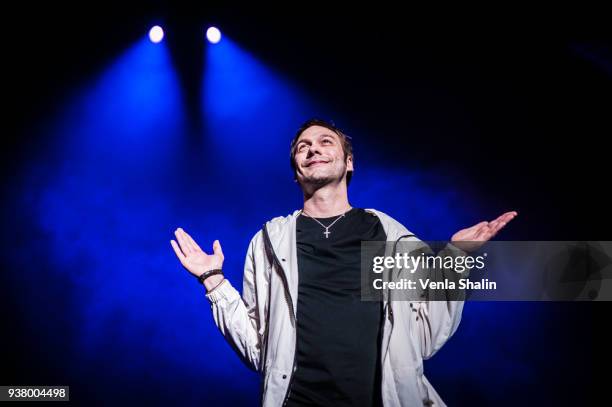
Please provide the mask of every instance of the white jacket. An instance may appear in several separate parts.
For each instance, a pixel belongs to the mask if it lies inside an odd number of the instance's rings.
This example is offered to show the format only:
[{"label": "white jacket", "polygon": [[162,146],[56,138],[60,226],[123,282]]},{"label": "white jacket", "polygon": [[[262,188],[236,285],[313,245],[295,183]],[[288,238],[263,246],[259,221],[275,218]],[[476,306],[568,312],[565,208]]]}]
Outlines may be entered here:
[{"label": "white jacket", "polygon": [[[296,236],[296,220],[300,211],[296,210],[291,215],[275,218],[265,223],[262,229],[251,240],[245,260],[242,297],[227,279],[206,295],[210,302],[215,322],[227,341],[250,368],[262,374],[261,400],[262,406],[282,406],[286,400],[292,375],[295,370],[296,338],[296,313],[298,290],[298,270]],[[384,315],[381,356],[382,364],[382,397],[385,406],[445,406],[443,401],[423,374],[423,360],[432,357],[456,330],[461,318],[464,301],[393,301],[391,296],[391,301],[385,300],[383,305]],[[387,236],[387,241],[420,241],[403,226],[385,213],[372,209],[365,209],[379,217]],[[456,255],[465,253],[448,244],[443,251],[448,251],[446,255]]]}]

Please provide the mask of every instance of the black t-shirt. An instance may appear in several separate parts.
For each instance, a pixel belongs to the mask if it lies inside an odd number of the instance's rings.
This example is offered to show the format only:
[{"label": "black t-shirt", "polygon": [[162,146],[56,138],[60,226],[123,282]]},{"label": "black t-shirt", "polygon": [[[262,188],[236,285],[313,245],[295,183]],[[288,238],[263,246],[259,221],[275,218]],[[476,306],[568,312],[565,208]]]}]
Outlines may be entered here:
[{"label": "black t-shirt", "polygon": [[[292,379],[288,405],[293,406],[382,406],[381,396],[380,351],[382,306],[380,302],[361,301],[361,240],[386,241],[386,234],[377,216],[359,208],[353,208],[329,228],[329,237],[325,238],[325,229],[313,219],[300,213],[296,226],[298,259],[297,348],[296,358],[297,368]],[[339,217],[316,218],[327,227]]]}]

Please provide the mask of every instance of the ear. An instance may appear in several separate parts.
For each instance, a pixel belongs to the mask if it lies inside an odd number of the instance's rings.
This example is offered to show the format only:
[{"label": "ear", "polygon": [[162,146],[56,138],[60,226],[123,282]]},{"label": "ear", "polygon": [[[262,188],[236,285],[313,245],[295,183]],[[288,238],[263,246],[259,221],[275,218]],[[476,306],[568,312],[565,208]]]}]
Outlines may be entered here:
[{"label": "ear", "polygon": [[350,154],[347,158],[347,171],[354,171],[353,162],[353,156],[351,155]]}]

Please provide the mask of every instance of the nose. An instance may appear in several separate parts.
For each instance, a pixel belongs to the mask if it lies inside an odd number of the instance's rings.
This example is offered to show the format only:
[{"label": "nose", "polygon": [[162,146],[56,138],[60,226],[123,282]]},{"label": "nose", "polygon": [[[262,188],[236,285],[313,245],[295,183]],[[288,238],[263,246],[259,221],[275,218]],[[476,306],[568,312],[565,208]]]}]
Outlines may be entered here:
[{"label": "nose", "polygon": [[309,158],[316,154],[315,153],[315,152],[319,154],[319,155],[321,154],[320,147],[318,144],[319,143],[313,143],[308,149],[307,158]]}]

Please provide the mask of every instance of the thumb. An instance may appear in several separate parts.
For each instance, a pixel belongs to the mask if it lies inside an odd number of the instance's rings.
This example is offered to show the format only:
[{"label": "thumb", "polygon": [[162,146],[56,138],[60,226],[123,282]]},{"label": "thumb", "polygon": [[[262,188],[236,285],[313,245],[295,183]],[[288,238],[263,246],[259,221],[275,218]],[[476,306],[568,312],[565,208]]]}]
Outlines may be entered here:
[{"label": "thumb", "polygon": [[213,244],[213,248],[214,254],[219,255],[223,258],[224,258],[223,252],[220,244],[219,240],[215,240]]},{"label": "thumb", "polygon": [[477,228],[478,228],[488,224],[490,223],[487,221],[482,221],[472,227]]}]

